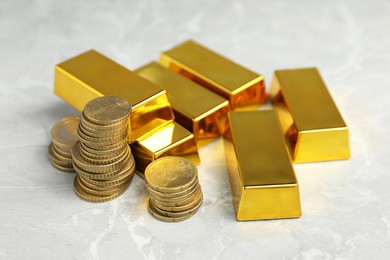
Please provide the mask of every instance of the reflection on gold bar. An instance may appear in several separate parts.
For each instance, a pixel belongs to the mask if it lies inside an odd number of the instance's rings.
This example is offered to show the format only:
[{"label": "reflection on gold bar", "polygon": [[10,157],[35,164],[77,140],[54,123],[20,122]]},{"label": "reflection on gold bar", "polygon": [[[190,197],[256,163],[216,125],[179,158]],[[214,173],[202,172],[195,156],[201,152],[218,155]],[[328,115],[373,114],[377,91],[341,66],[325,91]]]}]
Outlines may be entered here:
[{"label": "reflection on gold bar", "polygon": [[149,134],[159,128],[173,121],[173,112],[167,98],[166,91],[162,89],[99,53],[93,50],[91,50],[58,64],[55,68],[55,93],[76,108],[81,111],[88,102],[93,99],[100,96],[118,96],[126,99],[132,104],[131,122],[132,132],[130,140],[133,141],[145,135]]},{"label": "reflection on gold bar", "polygon": [[350,158],[349,137],[348,128],[339,112],[318,71],[315,67],[305,69],[277,70],[272,81],[270,94],[272,98],[280,119],[287,144],[294,162],[309,162],[346,159]]},{"label": "reflection on gold bar", "polygon": [[226,115],[229,110],[229,102],[225,99],[203,87],[181,76],[154,62],[152,62],[134,71],[167,91],[168,97],[174,111],[176,121],[194,134],[196,139],[210,138],[219,136],[223,133],[226,122]]},{"label": "reflection on gold bar", "polygon": [[273,110],[262,110],[264,111],[230,112],[228,115],[229,126],[224,141],[226,154],[226,158],[228,166],[233,197],[233,201],[236,211],[237,220],[248,220],[271,219],[301,217],[301,211],[298,184],[284,140],[279,121],[276,114]]},{"label": "reflection on gold bar", "polygon": [[183,75],[192,80],[217,93],[228,100],[232,108],[238,106],[265,102],[267,98],[264,85],[264,77],[249,70],[214,52],[193,41],[187,41],[161,54],[160,59],[160,63],[164,66],[174,71]]},{"label": "reflection on gold bar", "polygon": [[176,122],[172,122],[161,129],[160,129],[152,135],[143,137],[131,144],[132,152],[135,158],[137,170],[142,173],[143,173],[148,164],[160,157],[167,156],[167,155],[184,157],[191,160],[196,164],[200,164],[200,160],[194,135]]}]

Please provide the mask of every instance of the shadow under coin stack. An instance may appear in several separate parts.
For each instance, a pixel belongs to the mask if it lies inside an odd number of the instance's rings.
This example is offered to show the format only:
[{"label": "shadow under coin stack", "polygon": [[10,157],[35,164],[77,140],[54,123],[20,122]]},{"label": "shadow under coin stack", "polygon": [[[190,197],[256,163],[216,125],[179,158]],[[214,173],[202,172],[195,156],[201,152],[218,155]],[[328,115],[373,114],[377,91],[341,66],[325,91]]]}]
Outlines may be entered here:
[{"label": "shadow under coin stack", "polygon": [[107,96],[94,99],[85,106],[79,126],[77,131],[80,141],[76,143],[72,151],[73,165],[77,175],[74,181],[74,189],[76,194],[82,199],[91,202],[105,202],[116,198],[125,192],[131,182],[134,175],[135,165],[134,159],[128,144],[128,132],[130,128],[129,117],[131,110],[131,105],[125,100],[119,97]]},{"label": "shadow under coin stack", "polygon": [[201,205],[203,200],[202,191],[198,180],[197,167],[190,161],[182,157],[168,156],[156,160],[149,165],[145,171],[145,177],[149,196],[148,205],[148,212],[159,220],[167,222],[179,222],[188,219],[195,214]]},{"label": "shadow under coin stack", "polygon": [[74,145],[78,140],[77,133],[77,128],[80,122],[80,117],[66,117],[59,121],[52,127],[51,132],[52,143],[50,143],[48,150],[49,157],[53,166],[58,169],[65,172],[74,172],[72,161],[72,156],[71,152]]}]

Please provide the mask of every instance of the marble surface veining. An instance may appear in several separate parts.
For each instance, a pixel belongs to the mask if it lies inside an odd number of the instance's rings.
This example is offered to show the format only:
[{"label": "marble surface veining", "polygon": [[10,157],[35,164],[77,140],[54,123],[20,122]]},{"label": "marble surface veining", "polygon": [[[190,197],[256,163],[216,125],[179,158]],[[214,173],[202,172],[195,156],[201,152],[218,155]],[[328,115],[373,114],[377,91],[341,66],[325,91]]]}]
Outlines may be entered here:
[{"label": "marble surface veining", "polygon": [[[390,133],[389,84],[390,73],[390,2],[385,0],[359,1],[241,1],[225,0],[191,1],[96,1],[2,0],[0,6],[0,259],[390,259]],[[102,204],[93,204],[82,201],[72,191],[73,176],[57,171],[50,165],[47,153],[51,126],[62,117],[76,115],[77,111],[53,94],[54,65],[83,51],[94,48],[131,69],[157,59],[160,52],[188,38],[192,38],[266,77],[268,90],[274,69],[317,66],[350,129],[352,156],[351,160],[294,165],[300,186],[303,215],[300,219],[241,222],[235,220],[222,140],[218,139],[200,150],[199,179],[204,191],[204,204],[196,215],[187,221],[175,224],[159,222],[148,214],[145,203],[146,193],[143,180],[136,176],[127,192],[117,200]]]}]

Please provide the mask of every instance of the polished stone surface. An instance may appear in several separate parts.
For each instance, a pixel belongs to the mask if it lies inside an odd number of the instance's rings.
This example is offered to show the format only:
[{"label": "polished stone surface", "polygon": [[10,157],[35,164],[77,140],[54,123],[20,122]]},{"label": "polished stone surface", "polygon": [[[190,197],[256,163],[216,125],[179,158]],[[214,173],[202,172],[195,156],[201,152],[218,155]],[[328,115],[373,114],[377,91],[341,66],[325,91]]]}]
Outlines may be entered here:
[{"label": "polished stone surface", "polygon": [[[222,0],[200,1],[91,1],[87,4],[80,1],[0,1],[0,210],[0,259],[155,259],[251,259],[390,259],[390,133],[390,80],[390,2],[385,0],[359,1],[242,1]],[[303,216],[299,219],[241,222],[235,220],[222,140],[218,139],[200,150],[202,163],[199,167],[199,177],[204,193],[204,204],[198,213],[188,221],[174,224],[160,222],[149,215],[145,204],[146,192],[143,181],[136,175],[128,191],[120,198],[110,203],[93,204],[82,201],[72,191],[73,176],[55,170],[50,164],[47,155],[51,126],[62,117],[79,114],[77,111],[53,94],[54,64],[88,49],[94,48],[126,66],[133,69],[158,58],[158,53],[188,38],[192,38],[253,70],[265,75],[268,89],[274,69],[318,66],[343,116],[350,128],[352,156],[351,160],[294,165],[300,185]]]}]

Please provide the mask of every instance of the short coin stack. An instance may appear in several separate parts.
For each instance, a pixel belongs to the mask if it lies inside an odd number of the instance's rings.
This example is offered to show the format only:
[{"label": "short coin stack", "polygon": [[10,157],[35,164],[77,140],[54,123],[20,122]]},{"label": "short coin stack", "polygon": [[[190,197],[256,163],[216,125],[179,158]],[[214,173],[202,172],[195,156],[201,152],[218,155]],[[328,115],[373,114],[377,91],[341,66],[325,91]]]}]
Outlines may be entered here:
[{"label": "short coin stack", "polygon": [[163,157],[151,163],[145,170],[145,177],[149,196],[148,205],[148,211],[156,218],[162,221],[169,222],[179,222],[188,219],[195,214],[202,204],[203,198],[202,191],[198,180],[197,167],[190,161],[181,157],[167,156],[168,157]]},{"label": "short coin stack", "polygon": [[65,172],[74,172],[72,161],[72,157],[71,152],[74,145],[78,140],[77,131],[78,126],[80,122],[80,117],[66,117],[59,121],[52,127],[51,131],[51,135],[52,141],[50,144],[48,149],[49,157],[53,166],[58,169]]},{"label": "short coin stack", "polygon": [[116,198],[122,194],[128,187],[134,175],[135,164],[134,159],[128,144],[128,136],[130,129],[129,116],[131,112],[131,105],[123,98],[107,96],[94,99],[85,106],[77,132],[80,141],[74,147],[72,151],[73,165],[77,173],[74,183],[74,189],[76,194],[82,199],[91,202],[105,202]]}]

